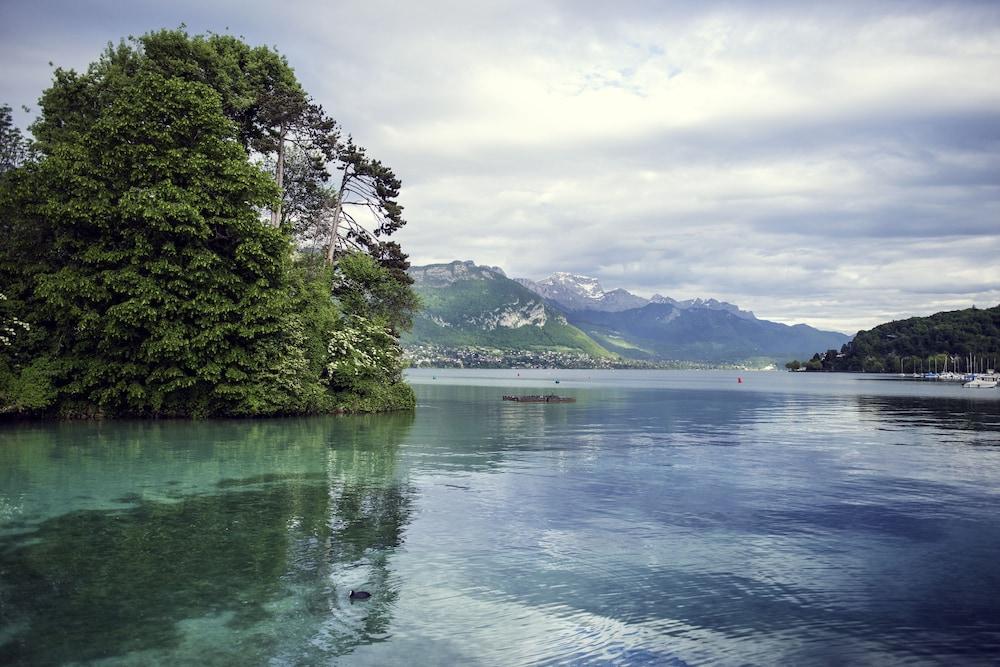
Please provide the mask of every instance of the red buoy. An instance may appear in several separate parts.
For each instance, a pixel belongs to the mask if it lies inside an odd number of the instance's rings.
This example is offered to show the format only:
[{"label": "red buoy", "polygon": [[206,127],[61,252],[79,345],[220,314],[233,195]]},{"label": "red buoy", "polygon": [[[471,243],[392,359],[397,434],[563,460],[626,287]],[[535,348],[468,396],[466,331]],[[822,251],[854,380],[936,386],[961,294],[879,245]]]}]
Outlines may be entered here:
[{"label": "red buoy", "polygon": [[742,383],[743,382],[742,377],[738,377],[738,383]]}]

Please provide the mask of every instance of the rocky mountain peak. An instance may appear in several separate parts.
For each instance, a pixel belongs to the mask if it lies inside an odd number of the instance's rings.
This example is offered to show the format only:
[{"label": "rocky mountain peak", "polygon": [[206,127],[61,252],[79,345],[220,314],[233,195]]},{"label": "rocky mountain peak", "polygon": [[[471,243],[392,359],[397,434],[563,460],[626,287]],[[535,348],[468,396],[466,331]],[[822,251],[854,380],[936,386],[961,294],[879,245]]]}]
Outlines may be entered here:
[{"label": "rocky mountain peak", "polygon": [[632,294],[621,288],[606,292],[597,278],[565,272],[558,272],[536,283],[525,279],[518,279],[519,283],[546,298],[569,310],[592,310],[616,312],[646,305],[647,300]]},{"label": "rocky mountain peak", "polygon": [[457,260],[449,263],[433,264],[408,268],[408,273],[414,280],[415,284],[436,287],[442,287],[460,280],[493,280],[499,278],[506,278],[506,274],[498,267],[480,266],[469,260],[461,261]]},{"label": "rocky mountain peak", "polygon": [[728,312],[738,317],[745,319],[757,319],[753,312],[741,310],[739,307],[731,303],[719,301],[713,298],[706,299],[696,298],[676,303],[678,306],[687,309],[705,309],[723,311]]},{"label": "rocky mountain peak", "polygon": [[598,299],[605,293],[598,279],[591,277],[564,272],[558,272],[538,283],[540,285],[568,290],[585,298]]},{"label": "rocky mountain peak", "polygon": [[650,303],[660,303],[674,305],[678,303],[675,299],[668,297],[663,296],[657,293],[653,295],[650,299]]}]

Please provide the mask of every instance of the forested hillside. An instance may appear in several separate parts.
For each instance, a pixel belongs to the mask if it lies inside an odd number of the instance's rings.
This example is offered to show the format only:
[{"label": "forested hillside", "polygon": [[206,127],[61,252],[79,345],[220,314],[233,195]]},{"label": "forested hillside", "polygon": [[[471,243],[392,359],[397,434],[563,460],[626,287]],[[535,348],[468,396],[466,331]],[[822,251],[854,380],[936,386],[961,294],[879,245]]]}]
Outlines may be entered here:
[{"label": "forested hillside", "polygon": [[936,368],[941,371],[947,361],[948,368],[964,371],[974,370],[973,365],[994,367],[1000,357],[1000,306],[986,309],[971,308],[963,310],[942,312],[926,317],[915,317],[883,324],[870,330],[858,332],[855,338],[840,349],[817,353],[804,365],[811,370],[887,372],[911,372]]},{"label": "forested hillside", "polygon": [[181,30],[162,30],[109,47],[84,73],[56,68],[28,140],[12,125],[10,107],[3,107],[0,156],[0,414],[82,416],[270,415],[341,410],[371,410],[412,406],[413,394],[402,381],[398,333],[409,326],[416,301],[405,273],[406,255],[386,238],[405,223],[396,199],[400,185],[393,172],[341,134],[339,126],[302,88],[284,57],[268,47],[253,47],[229,35],[190,36]]}]

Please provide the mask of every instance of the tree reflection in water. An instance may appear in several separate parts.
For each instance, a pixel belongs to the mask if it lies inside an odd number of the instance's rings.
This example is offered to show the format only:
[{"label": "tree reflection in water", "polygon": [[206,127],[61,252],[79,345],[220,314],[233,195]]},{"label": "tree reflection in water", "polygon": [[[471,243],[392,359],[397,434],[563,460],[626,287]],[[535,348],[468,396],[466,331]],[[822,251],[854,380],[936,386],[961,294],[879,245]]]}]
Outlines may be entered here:
[{"label": "tree reflection in water", "polygon": [[[76,509],[38,520],[0,526],[0,664],[43,664],[108,659],[128,662],[255,663],[270,659],[308,662],[351,651],[356,645],[386,637],[397,592],[389,563],[411,517],[414,491],[397,467],[397,452],[413,421],[412,413],[394,415],[259,422],[222,422],[103,426],[103,438],[91,439],[85,465],[66,465],[74,458],[63,444],[45,443],[45,429],[34,430],[28,439],[34,477],[94,491],[95,486],[120,492],[122,471],[141,477],[148,492],[119,494],[116,508]],[[186,461],[200,470],[216,469],[213,487],[190,493],[177,492],[178,466],[163,461]],[[171,455],[134,446],[147,428],[151,447],[173,447]],[[363,587],[374,593],[370,601],[350,603],[347,591]]]},{"label": "tree reflection in water", "polygon": [[970,396],[961,398],[938,396],[894,396],[862,395],[855,398],[858,412],[885,429],[894,429],[906,434],[911,441],[916,427],[921,427],[933,442],[946,441],[962,444],[993,446],[1000,446],[1000,401],[977,395],[976,390],[969,390]]}]

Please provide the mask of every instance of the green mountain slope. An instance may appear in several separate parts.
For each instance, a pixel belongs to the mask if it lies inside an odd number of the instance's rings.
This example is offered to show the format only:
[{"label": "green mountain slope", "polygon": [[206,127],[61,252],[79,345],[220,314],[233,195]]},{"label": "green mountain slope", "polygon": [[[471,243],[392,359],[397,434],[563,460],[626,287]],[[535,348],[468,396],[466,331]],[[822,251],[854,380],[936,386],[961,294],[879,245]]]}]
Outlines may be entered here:
[{"label": "green mountain slope", "polygon": [[668,303],[652,303],[642,307],[619,312],[577,311],[568,313],[569,321],[604,344],[607,348],[626,357],[640,359],[670,359],[714,362],[737,361],[753,358],[790,359],[824,346],[839,347],[849,339],[845,334],[821,331],[805,325],[792,326],[751,318],[741,317],[731,312],[706,308],[682,309]]},{"label": "green mountain slope", "polygon": [[471,262],[453,262],[411,268],[409,272],[415,281],[414,287],[424,303],[424,309],[415,319],[412,331],[403,337],[404,346],[431,345],[450,347],[489,347],[506,350],[555,351],[581,353],[597,357],[611,356],[609,352],[576,327],[568,323],[564,316],[531,291],[506,277],[500,269],[477,266]]}]

